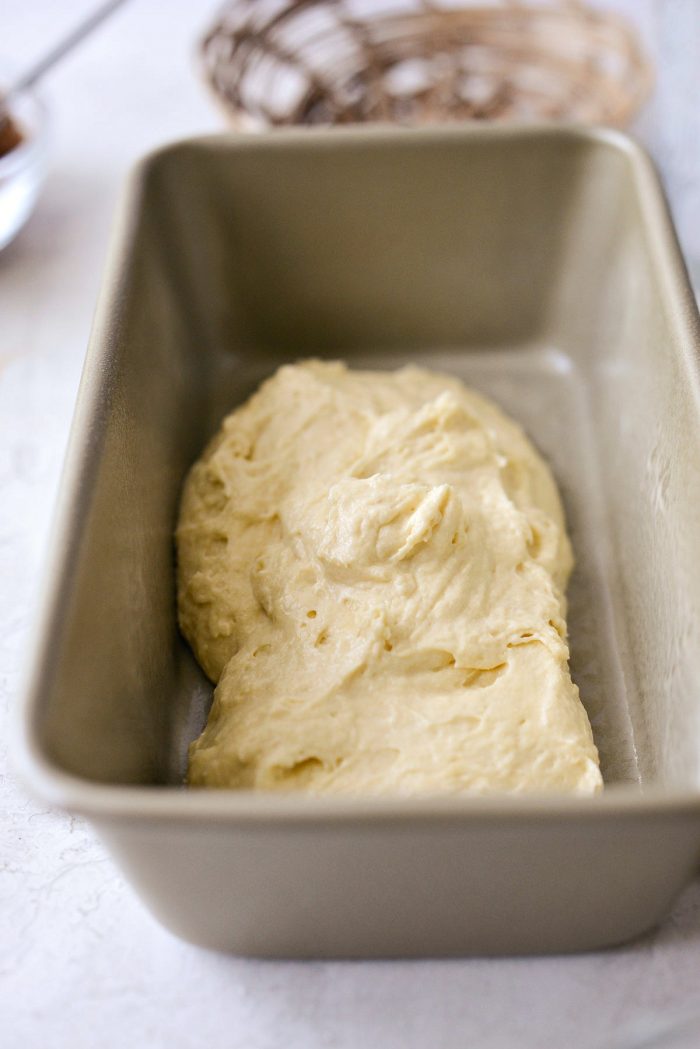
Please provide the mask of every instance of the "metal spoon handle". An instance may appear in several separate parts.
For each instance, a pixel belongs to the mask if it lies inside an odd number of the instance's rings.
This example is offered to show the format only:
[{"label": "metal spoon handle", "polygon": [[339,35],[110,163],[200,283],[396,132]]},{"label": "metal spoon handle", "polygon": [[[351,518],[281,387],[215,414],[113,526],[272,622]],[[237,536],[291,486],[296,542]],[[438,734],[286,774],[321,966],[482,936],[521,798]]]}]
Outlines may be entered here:
[{"label": "metal spoon handle", "polygon": [[34,85],[42,76],[72,50],[103,21],[125,2],[125,0],[109,0],[93,12],[50,50],[29,69],[19,76],[0,97],[0,109],[4,107],[10,98]]}]

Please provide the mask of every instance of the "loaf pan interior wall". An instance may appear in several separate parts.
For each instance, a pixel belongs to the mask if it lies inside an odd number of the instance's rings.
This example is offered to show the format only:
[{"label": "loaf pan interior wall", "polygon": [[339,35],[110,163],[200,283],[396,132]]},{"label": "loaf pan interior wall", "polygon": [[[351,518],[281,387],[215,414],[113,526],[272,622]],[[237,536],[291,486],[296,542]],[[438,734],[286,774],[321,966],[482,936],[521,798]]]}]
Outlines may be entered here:
[{"label": "loaf pan interior wall", "polygon": [[[73,451],[73,469],[83,466],[83,481],[72,488],[70,555],[60,588],[63,609],[41,720],[45,746],[58,765],[90,779],[115,783],[156,783],[179,780],[186,742],[200,729],[210,691],[176,630],[172,536],[183,475],[224,414],[282,361],[310,355],[346,357],[350,362],[431,360],[451,351],[465,361],[488,359],[487,375],[518,355],[554,353],[575,378],[592,432],[590,470],[601,499],[593,518],[600,526],[611,618],[604,632],[616,656],[635,764],[615,778],[697,786],[696,616],[686,594],[700,589],[689,524],[700,503],[693,453],[700,437],[693,362],[683,346],[657,244],[649,239],[644,191],[631,156],[617,145],[576,136],[507,139],[486,134],[457,142],[447,133],[428,142],[403,135],[387,146],[379,137],[291,138],[172,147],[149,162],[135,183],[131,205],[96,329]],[[603,688],[586,703],[606,705]],[[556,468],[566,496],[566,463]]]}]

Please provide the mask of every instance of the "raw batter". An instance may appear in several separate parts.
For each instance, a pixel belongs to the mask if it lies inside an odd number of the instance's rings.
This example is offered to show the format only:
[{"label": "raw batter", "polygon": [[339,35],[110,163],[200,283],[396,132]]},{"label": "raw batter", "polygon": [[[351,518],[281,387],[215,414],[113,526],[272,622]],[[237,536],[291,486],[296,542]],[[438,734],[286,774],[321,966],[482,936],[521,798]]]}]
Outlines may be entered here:
[{"label": "raw batter", "polygon": [[350,371],[342,364],[311,361],[281,368],[247,403],[230,415],[186,481],[178,530],[180,623],[202,666],[217,686],[208,725],[190,750],[190,785],[351,794],[559,790],[590,794],[602,786],[590,725],[568,670],[564,590],[573,563],[559,498],[551,472],[515,422],[456,379],[413,367],[390,373]]}]

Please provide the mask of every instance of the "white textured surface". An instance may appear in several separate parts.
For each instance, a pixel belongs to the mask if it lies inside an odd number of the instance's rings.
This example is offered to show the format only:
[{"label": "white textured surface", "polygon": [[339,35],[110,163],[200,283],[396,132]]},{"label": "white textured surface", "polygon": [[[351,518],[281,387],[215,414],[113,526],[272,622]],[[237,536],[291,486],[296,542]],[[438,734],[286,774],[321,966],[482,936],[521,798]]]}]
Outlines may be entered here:
[{"label": "white textured surface", "polygon": [[[175,137],[216,128],[219,120],[191,70],[191,44],[211,8],[182,1],[132,0],[47,86],[54,117],[53,168],[36,214],[20,239],[0,257],[0,878],[0,1047],[81,1047],[168,1046],[174,1049],[210,1044],[251,1049],[380,1046],[384,1048],[422,1046],[536,1049],[625,1045],[627,1033],[680,1012],[700,1011],[700,884],[689,889],[661,930],[632,946],[602,954],[568,958],[361,963],[255,962],[213,955],[174,940],[143,910],[85,823],[37,808],[7,772],[7,719],[15,703],[41,561],[117,188],[132,159],[152,146]],[[688,249],[700,258],[700,140],[699,127],[700,5],[694,0],[663,0],[658,3],[619,3],[637,15],[651,44],[663,52],[658,97],[639,129],[660,155]],[[63,5],[27,0],[3,8],[2,47],[17,62],[28,59],[88,5],[82,0]]]}]

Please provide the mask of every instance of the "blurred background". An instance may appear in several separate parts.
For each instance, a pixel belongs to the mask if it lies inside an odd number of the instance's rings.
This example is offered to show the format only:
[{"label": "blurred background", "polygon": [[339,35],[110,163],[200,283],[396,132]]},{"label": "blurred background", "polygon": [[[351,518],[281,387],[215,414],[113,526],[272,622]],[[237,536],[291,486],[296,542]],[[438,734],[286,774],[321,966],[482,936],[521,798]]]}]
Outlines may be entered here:
[{"label": "blurred background", "polygon": [[[227,1017],[246,1024],[251,1037],[221,1044],[272,1046],[284,1028],[286,1046],[350,1045],[368,1037],[384,1047],[403,1045],[418,1032],[423,1044],[501,1046],[640,1044],[641,1021],[700,1009],[696,979],[700,964],[700,893],[697,886],[684,897],[668,925],[643,943],[601,957],[377,966],[284,966],[210,957],[176,942],[144,915],[85,826],[37,808],[5,775],[0,777],[0,915],[0,1015],[11,1005],[17,1017],[12,1044],[77,1046],[97,1044],[76,1031],[85,1016],[106,1023],[99,1044],[116,1045],[137,1022],[155,1045],[189,1045],[188,1021],[205,1037],[225,1038]],[[37,90],[46,107],[46,178],[32,215],[12,243],[0,252],[0,719],[8,719],[17,694],[40,568],[114,210],[126,174],[140,155],[172,139],[226,129],[228,118],[207,82],[200,44],[217,20],[217,5],[187,0],[129,0],[42,81]],[[631,111],[620,119],[651,151],[663,176],[691,274],[700,283],[700,0],[608,0],[591,7],[624,16],[640,41],[630,64]],[[94,0],[26,0],[3,5],[0,17],[0,81],[29,66],[95,8]],[[277,84],[279,112],[294,111],[300,84],[290,72]],[[483,107],[475,116],[518,117],[513,91]],[[236,90],[220,71],[227,41],[207,55],[209,74],[225,93]],[[610,103],[617,116],[625,110],[625,77],[612,67]],[[568,61],[578,61],[580,41],[564,33],[553,41]],[[582,19],[588,42],[610,49],[610,37]],[[352,111],[363,81],[349,77],[344,97]],[[317,99],[313,119],[333,116],[334,108]],[[7,764],[7,732],[0,732],[0,769]],[[401,1015],[386,1013],[390,1001],[401,1002]],[[498,1001],[509,1001],[513,1009],[501,1016]],[[478,1041],[464,1042],[459,1032],[471,1032]],[[257,97],[257,125],[265,101]],[[392,118],[380,105],[373,115]],[[573,1029],[586,1037],[571,1041]]]}]

